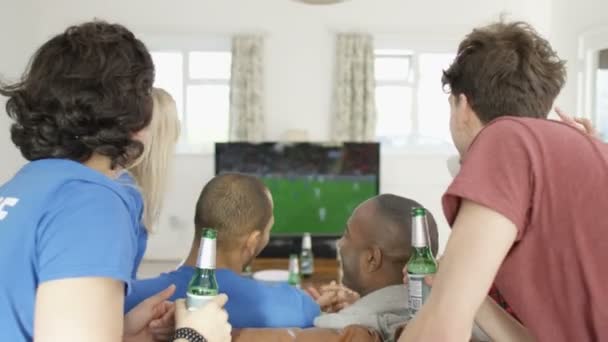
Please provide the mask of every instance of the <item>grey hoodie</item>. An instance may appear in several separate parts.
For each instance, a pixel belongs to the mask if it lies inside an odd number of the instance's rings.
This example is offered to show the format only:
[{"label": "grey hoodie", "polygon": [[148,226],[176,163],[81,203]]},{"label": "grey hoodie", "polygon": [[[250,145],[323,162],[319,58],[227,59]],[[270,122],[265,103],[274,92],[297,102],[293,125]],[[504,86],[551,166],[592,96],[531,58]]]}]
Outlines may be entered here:
[{"label": "grey hoodie", "polygon": [[[406,285],[393,285],[375,291],[361,298],[356,302],[337,313],[323,314],[315,319],[314,323],[315,327],[321,328],[342,329],[350,325],[357,324],[373,328],[379,332],[382,336],[384,341],[393,342],[397,328],[405,323],[409,320],[408,297],[408,289]],[[473,329],[473,336],[476,341],[491,341],[476,325]]]}]

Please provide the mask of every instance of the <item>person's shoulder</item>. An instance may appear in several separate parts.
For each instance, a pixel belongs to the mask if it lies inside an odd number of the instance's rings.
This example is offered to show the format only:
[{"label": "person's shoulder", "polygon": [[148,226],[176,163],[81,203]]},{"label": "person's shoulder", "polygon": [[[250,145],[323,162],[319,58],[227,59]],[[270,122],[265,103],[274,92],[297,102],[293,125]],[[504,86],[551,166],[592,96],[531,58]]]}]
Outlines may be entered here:
[{"label": "person's shoulder", "polygon": [[301,291],[296,288],[285,283],[276,284],[268,283],[240,275],[231,270],[225,269],[218,269],[216,272],[217,279],[221,290],[225,290],[228,295],[237,295],[240,297],[254,297],[261,301],[272,299],[283,300],[288,296],[290,298],[294,298],[300,296]]},{"label": "person's shoulder", "polygon": [[486,134],[489,132],[495,133],[498,132],[505,132],[522,134],[530,133],[537,127],[542,126],[546,126],[549,120],[545,119],[541,119],[524,117],[508,116],[504,116],[493,120],[484,126],[481,132],[482,134]]},{"label": "person's shoulder", "polygon": [[555,131],[561,131],[565,132],[572,131],[576,131],[570,126],[562,122],[546,118],[519,117],[515,116],[504,116],[493,120],[487,124],[485,126],[480,133],[486,134],[489,132],[495,133],[500,132],[506,132],[510,134],[516,134],[521,136],[534,135],[542,135],[543,133],[554,134]]},{"label": "person's shoulder", "polygon": [[122,187],[121,192],[128,195],[127,201],[132,212],[140,219],[143,214],[144,207],[144,203],[143,196],[141,190],[136,181],[131,173],[127,171],[123,171],[115,181],[119,185]]},{"label": "person's shoulder", "polygon": [[135,186],[137,183],[135,179],[132,174],[128,171],[122,171],[117,178],[117,181],[123,185],[128,185]]},{"label": "person's shoulder", "polygon": [[42,232],[50,228],[55,230],[67,225],[86,225],[87,230],[98,227],[110,234],[117,229],[122,230],[127,226],[133,228],[128,230],[131,234],[135,234],[136,230],[137,215],[132,212],[133,200],[119,186],[115,186],[111,179],[98,181],[87,179],[70,178],[66,179],[55,187],[42,194],[45,198],[42,202],[45,206],[40,228]]},{"label": "person's shoulder", "polygon": [[538,143],[538,137],[546,132],[550,133],[556,128],[553,123],[546,119],[527,118],[507,116],[498,118],[485,125],[473,141],[471,145],[471,150],[484,146],[500,146],[504,149],[507,148],[532,146]]},{"label": "person's shoulder", "polygon": [[167,277],[173,282],[187,285],[193,276],[195,272],[195,268],[190,266],[182,265],[176,269],[172,271],[166,273],[160,274]]},{"label": "person's shoulder", "polygon": [[270,288],[272,286],[256,280],[240,275],[233,271],[228,269],[217,269],[216,272],[217,279],[220,284],[220,288],[231,290],[240,291],[240,289],[248,289],[247,293],[252,293],[255,291],[265,290]]},{"label": "person's shoulder", "polygon": [[100,209],[107,209],[109,214],[113,210],[123,211],[128,209],[130,204],[131,198],[119,187],[114,187],[111,182],[97,182],[85,180],[75,179],[66,181],[57,192],[57,198],[61,200],[60,204],[67,206],[78,206],[96,207]]},{"label": "person's shoulder", "polygon": [[37,186],[47,187],[46,191],[54,192],[53,196],[62,196],[68,199],[73,198],[77,199],[83,197],[89,198],[91,193],[105,198],[104,194],[108,195],[113,194],[112,197],[117,196],[123,200],[128,199],[128,195],[122,186],[118,185],[115,180],[87,166],[75,161],[64,159],[43,159],[27,163],[19,173],[23,178],[24,181],[35,179],[39,180]]}]

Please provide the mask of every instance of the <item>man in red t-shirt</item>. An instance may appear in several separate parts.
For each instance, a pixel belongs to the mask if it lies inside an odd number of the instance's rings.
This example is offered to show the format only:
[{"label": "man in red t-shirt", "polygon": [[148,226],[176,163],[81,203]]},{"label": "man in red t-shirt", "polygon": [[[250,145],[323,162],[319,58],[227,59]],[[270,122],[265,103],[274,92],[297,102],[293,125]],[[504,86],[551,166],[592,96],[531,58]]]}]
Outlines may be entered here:
[{"label": "man in red t-shirt", "polygon": [[[603,263],[608,257],[608,197],[608,145],[565,124],[545,119],[565,80],[564,66],[548,43],[525,23],[499,23],[475,30],[460,44],[458,57],[444,74],[443,83],[450,88],[451,128],[453,140],[461,156],[462,166],[443,198],[444,211],[452,230],[432,292],[426,304],[401,337],[400,341],[466,341],[470,335],[474,317],[483,328],[485,323],[498,333],[491,338],[513,341],[608,341],[608,274]],[[484,299],[493,280],[526,329],[500,309],[488,308]]]}]

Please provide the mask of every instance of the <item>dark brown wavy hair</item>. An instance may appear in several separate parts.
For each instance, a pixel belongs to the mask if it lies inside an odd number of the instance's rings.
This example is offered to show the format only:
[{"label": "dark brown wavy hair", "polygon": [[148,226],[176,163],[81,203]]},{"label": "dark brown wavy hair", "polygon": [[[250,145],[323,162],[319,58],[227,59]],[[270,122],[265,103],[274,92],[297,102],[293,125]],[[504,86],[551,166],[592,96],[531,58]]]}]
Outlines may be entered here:
[{"label": "dark brown wavy hair", "polygon": [[143,152],[143,144],[132,138],[133,134],[145,128],[151,120],[152,110],[151,89],[154,79],[154,66],[150,55],[144,44],[123,26],[99,21],[94,21],[67,28],[65,32],[54,37],[39,48],[33,56],[26,71],[19,82],[12,84],[0,84],[0,94],[8,97],[5,110],[14,122],[11,128],[11,138],[26,159],[63,158],[84,162],[95,153],[110,157],[113,169],[118,165],[125,167]]},{"label": "dark brown wavy hair", "polygon": [[485,27],[474,29],[461,43],[458,49],[458,54],[451,66],[443,73],[442,84],[454,95],[464,94],[475,112],[483,123],[487,123],[498,117],[507,115],[514,116],[546,118],[566,79],[565,62],[560,59],[547,40],[541,37],[529,24],[522,22],[499,22]]}]

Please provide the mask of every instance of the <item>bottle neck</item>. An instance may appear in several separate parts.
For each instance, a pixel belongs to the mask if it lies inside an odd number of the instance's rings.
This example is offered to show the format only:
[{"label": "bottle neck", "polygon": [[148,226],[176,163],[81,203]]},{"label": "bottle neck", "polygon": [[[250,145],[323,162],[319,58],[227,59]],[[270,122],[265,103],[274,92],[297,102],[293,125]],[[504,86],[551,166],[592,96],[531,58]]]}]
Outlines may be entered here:
[{"label": "bottle neck", "polygon": [[312,248],[311,236],[309,235],[304,235],[303,239],[302,240],[302,250],[311,250]]},{"label": "bottle neck", "polygon": [[217,240],[203,237],[201,238],[201,242],[199,250],[199,255],[197,261],[197,268],[202,269],[216,269],[216,241]]},{"label": "bottle neck", "polygon": [[310,243],[310,240],[311,239],[302,241],[302,249],[308,249],[308,250],[312,249],[312,243]]},{"label": "bottle neck", "polygon": [[426,246],[422,247],[412,247],[412,257],[422,257],[429,258],[427,257],[434,258],[431,251],[430,247]]},{"label": "bottle neck", "polygon": [[412,219],[412,228],[411,245],[415,248],[419,248],[428,247],[429,245],[428,231],[426,217],[424,216],[414,216]]}]

